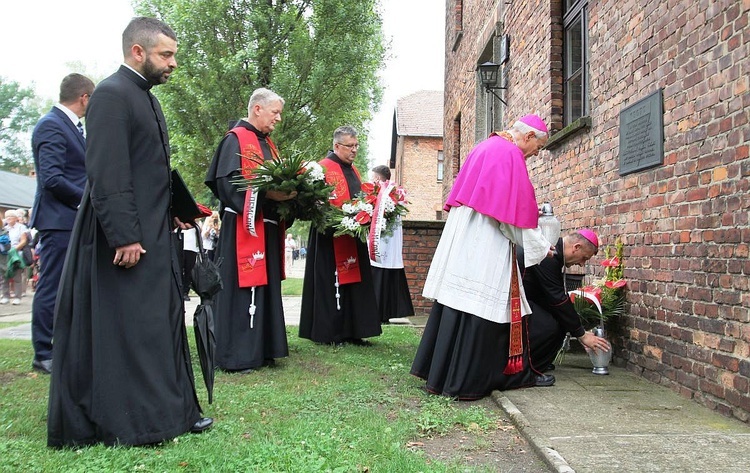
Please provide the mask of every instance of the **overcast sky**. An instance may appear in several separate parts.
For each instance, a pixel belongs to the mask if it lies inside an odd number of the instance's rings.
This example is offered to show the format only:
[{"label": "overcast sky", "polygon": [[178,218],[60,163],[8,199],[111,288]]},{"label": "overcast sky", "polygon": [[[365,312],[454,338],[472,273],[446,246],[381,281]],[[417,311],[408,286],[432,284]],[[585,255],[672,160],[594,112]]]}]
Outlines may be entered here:
[{"label": "overcast sky", "polygon": [[[115,70],[122,61],[121,33],[134,13],[129,0],[55,0],[19,1],[3,0],[0,22],[0,44],[5,44],[4,58],[0,63],[0,76],[34,88],[41,97],[56,100],[61,79],[70,72],[81,72],[97,79],[105,77]],[[374,165],[386,163],[389,157],[393,114],[397,99],[419,90],[443,90],[443,81],[445,0],[381,0],[385,35],[392,41],[390,54],[381,78],[385,88],[382,107],[369,126],[371,157]],[[83,68],[70,68],[79,63]]]}]

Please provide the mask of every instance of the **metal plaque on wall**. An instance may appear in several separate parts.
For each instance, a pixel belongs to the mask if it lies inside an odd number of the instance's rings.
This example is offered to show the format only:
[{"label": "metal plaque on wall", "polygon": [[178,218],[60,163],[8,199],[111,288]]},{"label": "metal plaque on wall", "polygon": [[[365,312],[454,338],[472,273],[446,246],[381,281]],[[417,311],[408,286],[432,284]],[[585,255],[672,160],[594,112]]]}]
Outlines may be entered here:
[{"label": "metal plaque on wall", "polygon": [[664,151],[663,97],[661,88],[620,111],[619,142],[620,163],[619,174],[624,175],[663,164]]}]

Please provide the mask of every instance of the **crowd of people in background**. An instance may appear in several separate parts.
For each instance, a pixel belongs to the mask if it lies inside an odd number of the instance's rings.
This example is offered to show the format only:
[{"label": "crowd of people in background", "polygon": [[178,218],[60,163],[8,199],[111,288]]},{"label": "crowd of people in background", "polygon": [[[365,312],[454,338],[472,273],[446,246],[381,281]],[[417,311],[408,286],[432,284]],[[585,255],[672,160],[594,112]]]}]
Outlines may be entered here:
[{"label": "crowd of people in background", "polygon": [[21,298],[26,296],[26,292],[29,281],[33,281],[35,276],[35,264],[36,260],[34,250],[36,230],[29,228],[28,223],[28,212],[23,209],[9,209],[4,214],[3,222],[0,231],[0,282],[0,305],[10,304],[15,305],[21,305]]}]

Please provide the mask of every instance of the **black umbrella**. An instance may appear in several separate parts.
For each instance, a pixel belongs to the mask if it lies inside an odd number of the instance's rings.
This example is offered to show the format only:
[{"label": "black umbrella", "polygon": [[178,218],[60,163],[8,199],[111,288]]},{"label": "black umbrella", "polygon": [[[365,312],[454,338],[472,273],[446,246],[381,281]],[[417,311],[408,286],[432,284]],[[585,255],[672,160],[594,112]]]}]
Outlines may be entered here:
[{"label": "black umbrella", "polygon": [[220,258],[215,262],[210,259],[202,245],[199,229],[196,228],[199,250],[194,268],[191,273],[192,277],[191,287],[199,295],[201,300],[194,315],[194,328],[198,353],[202,372],[208,395],[208,403],[212,404],[214,379],[215,357],[215,337],[214,330],[213,297],[224,287],[219,272],[219,268],[222,262]]}]

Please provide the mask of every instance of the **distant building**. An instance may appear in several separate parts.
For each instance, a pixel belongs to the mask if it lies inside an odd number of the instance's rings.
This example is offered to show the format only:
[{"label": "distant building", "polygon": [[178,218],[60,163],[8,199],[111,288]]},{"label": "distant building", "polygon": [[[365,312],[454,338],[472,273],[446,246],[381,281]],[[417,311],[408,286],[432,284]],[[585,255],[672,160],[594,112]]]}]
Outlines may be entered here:
[{"label": "distant building", "polygon": [[[539,202],[550,201],[566,232],[581,227],[594,227],[606,247],[620,237],[625,244],[624,277],[627,281],[627,313],[609,325],[616,363],[722,413],[745,422],[750,421],[750,131],[750,42],[748,38],[749,1],[646,0],[634,2],[583,0],[448,0],[446,9],[445,118],[445,195],[470,148],[494,130],[503,129],[526,113],[538,113],[551,127],[552,135],[546,149],[526,162]],[[476,70],[487,61],[501,66],[496,88],[487,90]],[[587,284],[602,275],[602,250],[587,266]]]},{"label": "distant building", "polygon": [[30,177],[5,171],[0,171],[0,214],[4,215],[4,212],[9,209],[32,209],[37,185],[35,177]]},{"label": "distant building", "polygon": [[410,204],[405,220],[442,220],[443,141],[443,91],[420,91],[399,99],[394,112],[392,146],[389,167],[393,170],[391,178],[407,190]]}]

